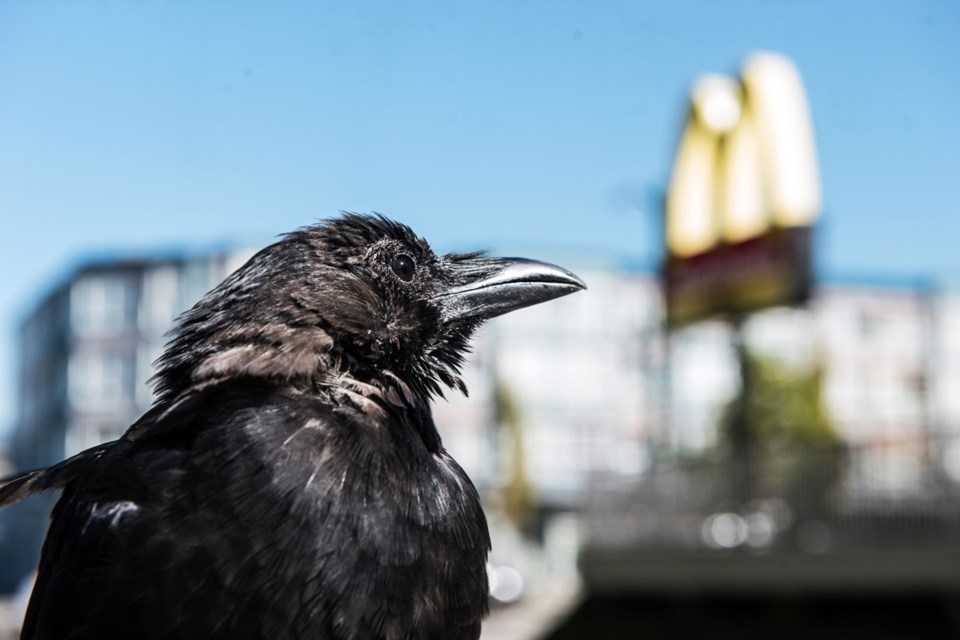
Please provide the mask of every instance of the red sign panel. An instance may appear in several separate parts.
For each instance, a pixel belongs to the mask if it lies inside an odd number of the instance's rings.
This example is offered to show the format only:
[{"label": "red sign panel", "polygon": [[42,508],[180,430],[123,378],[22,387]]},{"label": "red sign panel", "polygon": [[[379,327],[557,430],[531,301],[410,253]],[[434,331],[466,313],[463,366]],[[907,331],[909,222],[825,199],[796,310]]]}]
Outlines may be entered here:
[{"label": "red sign panel", "polygon": [[737,315],[773,306],[801,304],[808,299],[811,287],[810,227],[775,229],[761,236],[737,243],[720,245],[705,252],[684,258],[668,257],[663,269],[663,279],[667,303],[667,319],[670,326],[677,326],[719,315]]}]

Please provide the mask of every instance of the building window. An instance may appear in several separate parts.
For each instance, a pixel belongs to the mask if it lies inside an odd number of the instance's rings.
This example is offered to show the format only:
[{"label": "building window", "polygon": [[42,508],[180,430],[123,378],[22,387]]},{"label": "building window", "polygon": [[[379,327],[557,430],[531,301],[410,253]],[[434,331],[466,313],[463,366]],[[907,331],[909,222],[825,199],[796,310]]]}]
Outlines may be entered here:
[{"label": "building window", "polygon": [[80,334],[92,334],[115,333],[133,327],[136,294],[134,280],[126,273],[106,273],[85,276],[77,280],[71,288],[71,319],[73,330]]},{"label": "building window", "polygon": [[170,330],[179,311],[179,275],[177,269],[173,266],[161,266],[146,270],[143,275],[142,292],[140,303],[139,323],[141,332],[149,336],[161,336]]},{"label": "building window", "polygon": [[68,384],[70,403],[76,409],[84,411],[111,410],[129,403],[131,399],[133,367],[131,360],[118,353],[100,352],[91,351],[74,354],[69,362]]}]

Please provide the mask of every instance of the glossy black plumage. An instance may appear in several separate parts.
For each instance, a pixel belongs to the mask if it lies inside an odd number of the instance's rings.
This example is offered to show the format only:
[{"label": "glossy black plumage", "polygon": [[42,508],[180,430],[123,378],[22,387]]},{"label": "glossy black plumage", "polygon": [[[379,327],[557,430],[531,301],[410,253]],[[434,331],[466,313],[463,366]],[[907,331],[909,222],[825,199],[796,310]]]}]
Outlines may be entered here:
[{"label": "glossy black plumage", "polygon": [[158,403],[120,438],[52,467],[15,478],[0,487],[0,506],[42,489],[64,489],[53,515],[22,637],[30,640],[95,638],[404,639],[477,638],[487,606],[486,557],[491,543],[477,494],[464,472],[443,449],[428,403],[445,386],[464,389],[458,371],[472,331],[486,318],[583,288],[578,278],[552,265],[467,254],[438,256],[406,227],[380,217],[349,214],[293,233],[264,250],[182,316],[158,368]]}]

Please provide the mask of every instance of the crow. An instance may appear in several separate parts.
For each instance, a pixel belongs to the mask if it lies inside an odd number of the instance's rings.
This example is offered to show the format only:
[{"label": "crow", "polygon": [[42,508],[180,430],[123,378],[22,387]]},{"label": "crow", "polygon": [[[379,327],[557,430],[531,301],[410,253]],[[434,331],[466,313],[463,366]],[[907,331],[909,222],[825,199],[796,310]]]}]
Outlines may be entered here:
[{"label": "crow", "polygon": [[444,449],[429,404],[448,387],[467,393],[460,371],[472,332],[486,319],[586,288],[577,276],[551,264],[517,258],[495,259],[480,253],[435,254],[410,228],[379,215],[348,214],[291,232],[261,251],[178,319],[155,375],[157,401],[120,439],[89,449],[57,465],[18,476],[0,486],[0,506],[41,490],[63,489],[52,515],[23,629],[23,639],[239,639],[396,640],[477,638],[488,606],[486,560],[491,541],[477,491],[461,468]]}]

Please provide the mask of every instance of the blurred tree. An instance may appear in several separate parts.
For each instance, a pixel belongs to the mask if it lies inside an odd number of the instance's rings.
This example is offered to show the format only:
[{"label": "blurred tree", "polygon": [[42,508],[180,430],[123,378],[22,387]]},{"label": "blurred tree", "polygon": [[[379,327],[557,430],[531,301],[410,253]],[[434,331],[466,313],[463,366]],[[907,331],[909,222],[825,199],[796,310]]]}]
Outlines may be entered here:
[{"label": "blurred tree", "polygon": [[727,441],[739,412],[743,411],[744,433],[750,448],[763,450],[780,449],[802,450],[832,448],[842,443],[823,402],[824,369],[820,364],[810,369],[801,369],[789,366],[779,360],[747,349],[745,363],[750,382],[748,397],[742,398],[743,389],[724,408],[721,420],[722,433]]},{"label": "blurred tree", "polygon": [[494,381],[494,417],[500,431],[499,437],[502,453],[506,459],[505,478],[502,487],[503,509],[508,518],[512,521],[519,531],[528,532],[532,526],[536,499],[528,477],[522,425],[519,409],[513,394],[497,375]]},{"label": "blurred tree", "polygon": [[[847,460],[847,448],[836,430],[823,402],[824,370],[822,365],[805,368],[792,367],[776,359],[745,348],[743,355],[743,375],[748,382],[724,408],[721,423],[723,446],[734,454],[740,475],[736,491],[740,500],[776,496],[787,500],[796,514],[803,517],[818,517],[830,510],[834,492],[843,476]],[[743,388],[748,390],[745,398]]]}]

